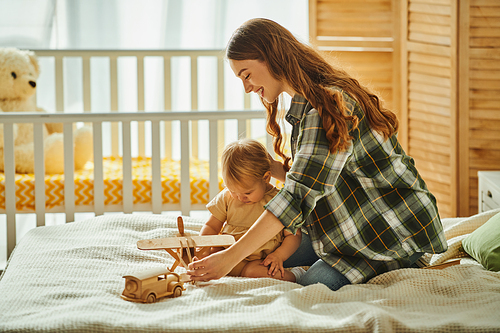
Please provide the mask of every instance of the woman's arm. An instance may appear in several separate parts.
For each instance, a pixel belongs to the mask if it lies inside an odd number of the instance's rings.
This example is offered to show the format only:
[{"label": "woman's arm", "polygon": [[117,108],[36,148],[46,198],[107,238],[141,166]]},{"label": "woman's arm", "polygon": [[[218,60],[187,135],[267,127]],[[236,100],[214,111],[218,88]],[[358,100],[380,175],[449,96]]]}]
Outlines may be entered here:
[{"label": "woman's arm", "polygon": [[235,243],[229,248],[211,255],[202,259],[193,262],[189,264],[187,273],[193,281],[206,281],[214,279],[218,279],[228,274],[234,266],[256,250],[273,237],[284,228],[282,223],[271,213],[266,210],[257,220],[249,230]]}]

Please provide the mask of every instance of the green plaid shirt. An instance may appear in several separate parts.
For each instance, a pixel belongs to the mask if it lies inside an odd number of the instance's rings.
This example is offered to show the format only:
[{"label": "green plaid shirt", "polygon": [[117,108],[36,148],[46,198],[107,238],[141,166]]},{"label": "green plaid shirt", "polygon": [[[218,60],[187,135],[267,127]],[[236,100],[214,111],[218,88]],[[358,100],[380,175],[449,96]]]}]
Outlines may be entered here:
[{"label": "green plaid shirt", "polygon": [[359,126],[350,133],[353,139],[348,150],[331,153],[319,113],[301,96],[294,97],[285,119],[292,124],[291,146],[293,163],[282,189],[265,207],[283,223],[284,227],[293,232],[303,226],[311,237],[313,248],[320,258],[343,274],[353,283],[365,282],[379,273],[411,265],[408,259],[414,252],[441,253],[447,249],[447,244],[438,212],[435,198],[428,190],[425,183],[416,170],[413,159],[405,154],[395,135],[385,142],[383,136],[372,130],[359,104],[344,92],[344,100],[349,109],[359,120]]}]

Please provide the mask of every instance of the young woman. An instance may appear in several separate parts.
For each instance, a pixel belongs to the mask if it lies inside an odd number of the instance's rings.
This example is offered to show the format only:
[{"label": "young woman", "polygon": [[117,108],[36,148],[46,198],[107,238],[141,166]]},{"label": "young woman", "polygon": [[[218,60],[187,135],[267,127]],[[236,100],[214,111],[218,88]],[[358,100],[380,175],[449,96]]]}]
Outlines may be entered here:
[{"label": "young woman", "polygon": [[[423,253],[442,253],[447,247],[435,199],[420,176],[411,157],[405,154],[397,139],[398,122],[395,114],[383,107],[379,98],[342,70],[333,67],[312,48],[300,42],[287,30],[275,22],[265,19],[254,19],[244,23],[233,35],[228,44],[226,55],[236,76],[242,80],[247,93],[254,92],[259,95],[267,111],[267,130],[274,138],[274,150],[285,162],[273,161],[272,176],[284,182],[284,187],[266,206],[266,210],[248,232],[230,248],[189,264],[191,280],[208,280],[223,277],[243,258],[284,228],[294,233],[300,228],[305,232],[300,247],[284,265],[311,265],[306,274],[297,282],[303,285],[321,282],[334,291],[349,283],[363,283],[378,274],[404,267],[411,267]],[[280,116],[278,101],[282,92],[294,97],[285,118],[292,126],[291,145],[293,163],[289,169],[289,159],[283,152],[282,135],[276,119]]]},{"label": "young woman", "polygon": [[[208,220],[202,228],[200,235],[209,235],[226,234],[233,235],[236,241],[243,236],[264,211],[264,206],[278,193],[278,189],[270,183],[271,175],[271,159],[265,147],[258,140],[248,139],[241,139],[227,145],[222,154],[222,177],[226,187],[206,205],[211,214]],[[305,272],[301,267],[294,267],[289,270],[284,269],[283,262],[295,252],[301,243],[301,233],[299,232],[295,235],[286,230],[282,230],[235,266],[227,275],[246,277],[269,277],[294,282]],[[212,248],[210,254],[224,249],[222,248]]]}]

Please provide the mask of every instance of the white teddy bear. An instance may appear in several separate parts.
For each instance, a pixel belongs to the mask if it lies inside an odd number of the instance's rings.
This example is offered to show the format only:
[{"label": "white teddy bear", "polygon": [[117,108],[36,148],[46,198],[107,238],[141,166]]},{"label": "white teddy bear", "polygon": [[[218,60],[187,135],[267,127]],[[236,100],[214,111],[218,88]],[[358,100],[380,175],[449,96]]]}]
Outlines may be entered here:
[{"label": "white teddy bear", "polygon": [[[46,112],[42,109],[37,107],[35,102],[36,82],[40,72],[38,61],[34,52],[12,48],[0,48],[0,113],[13,112]],[[43,130],[44,144],[45,173],[49,174],[64,173],[63,126],[60,122],[45,125]],[[14,125],[15,172],[20,173],[34,173],[34,157],[33,128],[32,124],[19,123]],[[74,162],[76,170],[83,168],[86,162],[91,160],[93,145],[91,128],[85,126],[77,129],[73,132],[74,150]],[[0,171],[4,171],[4,140],[3,125],[0,118]]]}]

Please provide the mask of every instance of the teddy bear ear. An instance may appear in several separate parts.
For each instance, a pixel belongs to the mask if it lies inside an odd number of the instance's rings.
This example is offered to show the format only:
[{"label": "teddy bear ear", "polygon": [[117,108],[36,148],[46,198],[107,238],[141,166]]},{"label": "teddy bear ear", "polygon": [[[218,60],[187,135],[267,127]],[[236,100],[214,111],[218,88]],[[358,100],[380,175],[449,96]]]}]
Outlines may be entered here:
[{"label": "teddy bear ear", "polygon": [[41,74],[40,73],[39,64],[38,65],[38,60],[34,52],[32,51],[27,51],[27,55],[29,56],[30,60],[30,61],[34,67],[37,75]]}]

